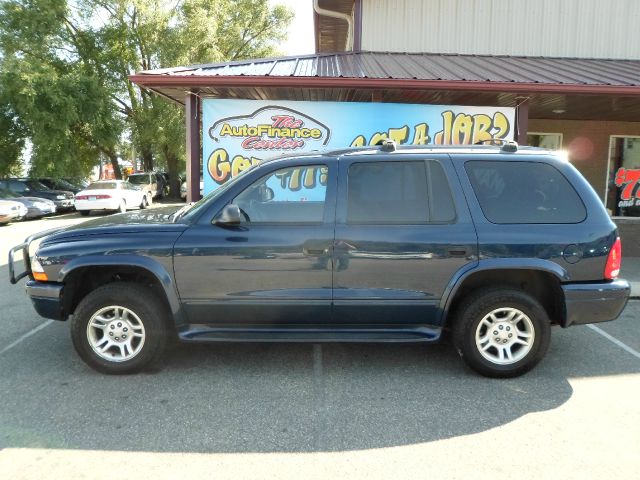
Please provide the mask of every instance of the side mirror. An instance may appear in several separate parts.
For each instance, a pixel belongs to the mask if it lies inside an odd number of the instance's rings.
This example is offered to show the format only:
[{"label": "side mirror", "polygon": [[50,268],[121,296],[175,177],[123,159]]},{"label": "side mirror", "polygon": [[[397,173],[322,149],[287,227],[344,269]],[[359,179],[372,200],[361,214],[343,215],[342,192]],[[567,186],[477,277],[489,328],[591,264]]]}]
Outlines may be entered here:
[{"label": "side mirror", "polygon": [[242,221],[242,217],[240,209],[237,205],[231,204],[227,204],[222,210],[214,219],[214,224],[223,225],[239,225]]}]

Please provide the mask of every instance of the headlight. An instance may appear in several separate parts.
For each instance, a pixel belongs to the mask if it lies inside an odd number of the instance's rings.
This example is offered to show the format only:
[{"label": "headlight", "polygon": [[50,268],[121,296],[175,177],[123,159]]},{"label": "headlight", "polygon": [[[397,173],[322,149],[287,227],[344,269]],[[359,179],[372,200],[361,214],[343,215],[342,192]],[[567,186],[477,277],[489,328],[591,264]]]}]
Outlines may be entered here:
[{"label": "headlight", "polygon": [[64,195],[57,195],[56,198],[57,199],[61,200],[66,198],[65,197]]},{"label": "headlight", "polygon": [[34,279],[41,281],[48,281],[48,278],[42,266],[39,261],[37,256],[34,256],[31,261],[31,268]]}]

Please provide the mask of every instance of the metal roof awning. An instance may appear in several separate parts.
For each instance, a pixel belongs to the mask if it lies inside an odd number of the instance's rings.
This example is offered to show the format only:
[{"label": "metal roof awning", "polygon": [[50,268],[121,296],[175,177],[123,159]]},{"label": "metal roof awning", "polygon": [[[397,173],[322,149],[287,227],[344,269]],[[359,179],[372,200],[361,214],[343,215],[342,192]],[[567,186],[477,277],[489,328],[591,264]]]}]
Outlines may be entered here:
[{"label": "metal roof awning", "polygon": [[628,60],[534,57],[377,52],[344,52],[251,60],[144,71],[131,76],[132,81],[181,103],[189,91],[197,91],[204,95],[227,98],[334,101],[371,101],[373,94],[377,101],[407,103],[425,103],[512,106],[518,103],[517,97],[529,97],[530,118],[558,118],[634,121],[640,119],[640,60]]}]

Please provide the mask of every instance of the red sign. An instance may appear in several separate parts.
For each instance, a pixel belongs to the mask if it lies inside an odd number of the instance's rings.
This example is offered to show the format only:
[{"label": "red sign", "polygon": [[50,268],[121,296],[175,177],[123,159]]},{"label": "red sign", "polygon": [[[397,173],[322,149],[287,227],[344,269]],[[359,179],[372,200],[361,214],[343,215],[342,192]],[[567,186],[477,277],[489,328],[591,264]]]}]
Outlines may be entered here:
[{"label": "red sign", "polygon": [[[615,185],[619,187],[625,186],[620,195],[620,200],[625,201],[630,201],[633,197],[635,188],[640,180],[640,169],[631,169],[619,168],[616,174],[615,181]],[[640,188],[635,195],[638,198],[640,198]]]}]

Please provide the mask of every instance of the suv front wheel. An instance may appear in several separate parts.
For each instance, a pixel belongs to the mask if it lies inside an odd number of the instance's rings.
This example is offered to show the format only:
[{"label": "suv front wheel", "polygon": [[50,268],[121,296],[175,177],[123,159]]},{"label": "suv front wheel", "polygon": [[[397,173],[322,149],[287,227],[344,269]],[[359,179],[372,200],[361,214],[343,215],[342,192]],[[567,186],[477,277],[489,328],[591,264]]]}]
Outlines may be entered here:
[{"label": "suv front wheel", "polygon": [[98,288],[87,295],[76,308],[71,323],[71,334],[74,346],[81,358],[91,367],[101,372],[111,374],[121,374],[137,372],[159,360],[166,348],[168,337],[167,319],[160,300],[150,288],[127,282],[115,282]]},{"label": "suv front wheel", "polygon": [[506,288],[482,290],[472,295],[462,303],[457,312],[453,329],[453,341],[458,352],[465,362],[475,371],[485,376],[497,378],[514,377],[525,373],[531,369],[544,357],[550,343],[550,320],[545,310],[535,298],[525,292]]}]

